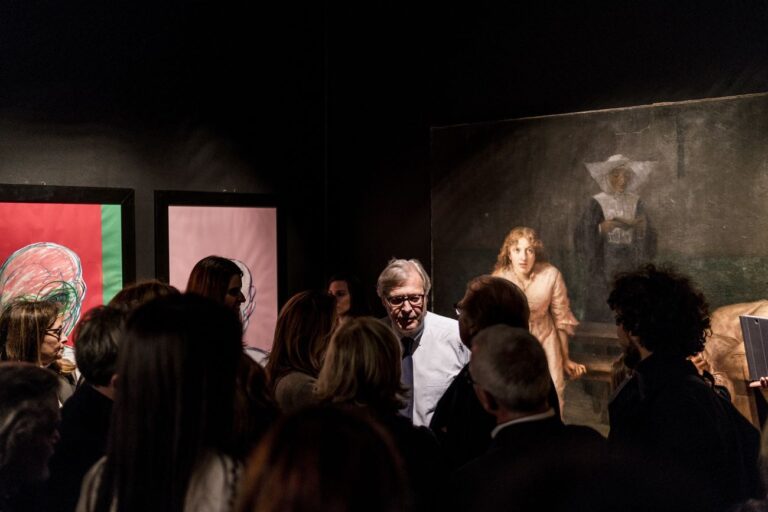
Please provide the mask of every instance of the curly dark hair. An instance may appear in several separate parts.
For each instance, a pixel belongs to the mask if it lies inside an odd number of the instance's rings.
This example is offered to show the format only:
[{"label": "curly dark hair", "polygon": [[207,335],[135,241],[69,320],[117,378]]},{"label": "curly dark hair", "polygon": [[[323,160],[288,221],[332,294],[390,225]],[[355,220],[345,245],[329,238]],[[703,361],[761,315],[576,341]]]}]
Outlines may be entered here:
[{"label": "curly dark hair", "polygon": [[704,296],[694,285],[689,278],[668,267],[658,268],[652,264],[645,264],[636,271],[619,274],[616,278],[608,300],[609,305],[616,315],[616,323],[624,328],[630,334],[638,337],[641,345],[651,352],[684,358],[702,351],[710,325],[708,305]]}]

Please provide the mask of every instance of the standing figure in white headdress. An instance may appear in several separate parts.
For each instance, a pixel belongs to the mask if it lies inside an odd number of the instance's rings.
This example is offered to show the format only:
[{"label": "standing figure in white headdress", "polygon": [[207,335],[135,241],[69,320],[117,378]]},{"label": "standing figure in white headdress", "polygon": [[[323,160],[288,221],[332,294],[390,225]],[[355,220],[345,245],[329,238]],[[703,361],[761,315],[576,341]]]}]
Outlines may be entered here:
[{"label": "standing figure in white headdress", "polygon": [[612,322],[613,317],[606,303],[611,281],[616,273],[633,269],[642,263],[652,260],[656,251],[656,235],[647,216],[644,205],[637,192],[646,181],[656,162],[648,161],[634,161],[618,153],[601,162],[585,163],[587,169],[602,191],[592,197],[589,206],[583,215],[575,234],[575,246],[588,271],[588,279],[585,316],[584,320]]}]

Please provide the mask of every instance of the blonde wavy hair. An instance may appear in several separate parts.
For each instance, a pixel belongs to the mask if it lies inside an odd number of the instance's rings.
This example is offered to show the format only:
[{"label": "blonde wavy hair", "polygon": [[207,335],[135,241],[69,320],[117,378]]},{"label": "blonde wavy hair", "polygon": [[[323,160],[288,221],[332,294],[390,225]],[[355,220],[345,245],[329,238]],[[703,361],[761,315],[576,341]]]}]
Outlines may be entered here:
[{"label": "blonde wavy hair", "polygon": [[316,394],[321,401],[342,404],[368,406],[377,411],[394,413],[403,406],[403,397],[406,391],[401,382],[401,350],[400,343],[390,328],[373,317],[361,317],[351,319],[341,325],[332,337],[316,386]]},{"label": "blonde wavy hair", "polygon": [[536,258],[536,262],[542,262],[547,260],[544,250],[543,242],[539,239],[535,230],[529,227],[519,226],[513,228],[506,236],[497,257],[493,272],[503,271],[508,269],[513,265],[509,255],[510,247],[516,245],[519,240],[524,238],[528,240],[534,251]]}]

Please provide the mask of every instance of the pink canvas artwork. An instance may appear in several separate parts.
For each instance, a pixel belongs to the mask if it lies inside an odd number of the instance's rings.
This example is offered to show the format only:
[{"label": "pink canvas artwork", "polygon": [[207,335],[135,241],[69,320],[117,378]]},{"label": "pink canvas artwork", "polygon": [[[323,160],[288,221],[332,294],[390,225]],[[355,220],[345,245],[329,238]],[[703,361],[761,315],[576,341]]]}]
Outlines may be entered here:
[{"label": "pink canvas artwork", "polygon": [[198,261],[207,256],[216,255],[234,260],[243,271],[243,293],[247,301],[240,307],[245,326],[244,339],[246,345],[270,351],[277,317],[278,298],[277,265],[277,217],[275,208],[190,206],[169,206],[168,211],[169,255],[169,272],[170,284],[184,291],[191,270]]}]

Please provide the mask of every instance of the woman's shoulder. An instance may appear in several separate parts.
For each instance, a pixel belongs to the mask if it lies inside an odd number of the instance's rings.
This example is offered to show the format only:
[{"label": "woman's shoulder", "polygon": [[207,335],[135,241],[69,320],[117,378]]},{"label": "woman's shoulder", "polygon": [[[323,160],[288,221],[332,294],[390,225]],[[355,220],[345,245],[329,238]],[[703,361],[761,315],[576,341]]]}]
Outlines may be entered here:
[{"label": "woman's shoulder", "polygon": [[548,262],[537,262],[534,266],[534,272],[539,275],[544,275],[553,276],[560,275],[560,272],[555,266]]},{"label": "woman's shoulder", "polygon": [[279,378],[276,388],[283,387],[291,387],[300,386],[315,382],[316,378],[306,373],[298,371],[293,371],[286,374]]},{"label": "woman's shoulder", "polygon": [[299,408],[316,403],[316,397],[314,391],[316,378],[305,373],[296,371],[297,372],[291,372],[281,377],[277,382],[275,388],[275,400],[284,412],[291,412]]},{"label": "woman's shoulder", "polygon": [[291,401],[296,399],[296,395],[303,395],[309,390],[313,390],[317,379],[314,377],[303,372],[295,371],[284,375],[277,380],[275,387],[275,397],[279,403],[286,400]]},{"label": "woman's shoulder", "polygon": [[94,509],[96,499],[100,485],[102,475],[106,461],[106,455],[95,463],[86,474],[82,481],[79,501],[77,502],[76,512],[89,512]]},{"label": "woman's shoulder", "polygon": [[242,471],[242,465],[230,457],[221,453],[211,452],[203,457],[198,464],[190,480],[186,497],[185,512],[222,512],[234,509],[234,505],[238,495]]},{"label": "woman's shoulder", "polygon": [[493,271],[491,275],[494,277],[500,277],[514,282],[516,281],[516,277],[511,267],[502,267]]}]

